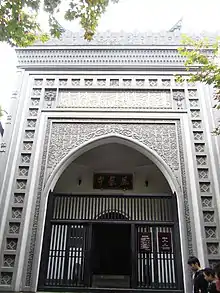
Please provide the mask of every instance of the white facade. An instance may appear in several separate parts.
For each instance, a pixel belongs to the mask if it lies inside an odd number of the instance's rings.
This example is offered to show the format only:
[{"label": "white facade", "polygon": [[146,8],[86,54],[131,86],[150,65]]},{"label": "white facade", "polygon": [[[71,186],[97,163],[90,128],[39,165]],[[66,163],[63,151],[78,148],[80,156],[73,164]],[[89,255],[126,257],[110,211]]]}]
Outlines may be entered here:
[{"label": "white facade", "polygon": [[[98,193],[92,189],[92,178],[94,171],[111,172],[133,172],[135,177],[133,194],[176,193],[177,198],[181,251],[185,292],[189,293],[190,279],[187,267],[187,257],[193,254],[199,257],[203,265],[213,264],[220,259],[219,234],[220,199],[220,152],[219,139],[211,135],[217,119],[211,107],[212,99],[212,91],[209,87],[199,84],[190,84],[187,80],[182,84],[175,83],[175,74],[184,73],[184,59],[176,53],[180,37],[174,33],[151,35],[101,35],[88,45],[77,36],[67,32],[61,41],[52,41],[45,45],[39,45],[24,49],[17,49],[20,82],[13,97],[13,102],[4,137],[5,151],[0,153],[1,188],[0,207],[0,291],[36,291],[37,289],[48,195],[50,191],[78,194],[83,193]],[[76,185],[79,178],[83,181],[80,186]],[[143,184],[147,179],[148,185]]]}]

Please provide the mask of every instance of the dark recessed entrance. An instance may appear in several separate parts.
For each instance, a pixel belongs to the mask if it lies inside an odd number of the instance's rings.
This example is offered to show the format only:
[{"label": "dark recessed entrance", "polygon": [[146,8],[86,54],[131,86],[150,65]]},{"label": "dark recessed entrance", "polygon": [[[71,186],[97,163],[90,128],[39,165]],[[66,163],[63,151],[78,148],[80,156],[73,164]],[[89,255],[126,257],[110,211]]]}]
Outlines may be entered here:
[{"label": "dark recessed entrance", "polygon": [[[125,280],[129,281],[131,274],[131,230],[129,224],[106,224],[97,224],[93,225],[92,250],[92,266],[93,282],[93,286],[108,286],[118,287],[123,282],[120,280]],[[115,280],[112,284],[113,285],[109,284],[109,280],[113,278],[113,275]],[[118,278],[117,276],[122,276]],[[128,286],[130,285],[128,281]]]},{"label": "dark recessed entrance", "polygon": [[77,195],[51,194],[49,198],[40,273],[39,284],[39,290],[77,291],[80,287],[88,290],[114,288],[126,288],[130,291],[137,289],[148,292],[174,292],[183,293],[181,257],[179,239],[177,208],[175,195],[147,195],[143,196],[133,195],[120,196],[114,195],[109,196],[99,195]]}]

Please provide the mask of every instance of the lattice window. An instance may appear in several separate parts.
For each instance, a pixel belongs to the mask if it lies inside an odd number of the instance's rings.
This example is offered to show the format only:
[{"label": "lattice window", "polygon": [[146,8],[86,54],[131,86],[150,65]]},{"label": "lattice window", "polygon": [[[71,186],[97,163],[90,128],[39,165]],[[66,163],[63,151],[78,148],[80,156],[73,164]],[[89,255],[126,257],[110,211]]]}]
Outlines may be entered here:
[{"label": "lattice window", "polygon": [[32,94],[32,96],[40,96],[41,94],[41,89],[33,89]]},{"label": "lattice window", "polygon": [[3,264],[4,262],[4,267],[14,267],[15,261],[15,255],[4,255],[4,260]]},{"label": "lattice window", "polygon": [[72,81],[71,82],[73,86],[79,86],[80,84],[80,79],[72,79]]},{"label": "lattice window", "polygon": [[200,179],[207,179],[208,177],[208,169],[198,169],[199,180]]},{"label": "lattice window", "polygon": [[203,143],[195,143],[195,151],[199,153],[203,153],[205,150],[205,144]]},{"label": "lattice window", "polygon": [[171,86],[171,80],[169,79],[162,79],[162,86],[168,87]]},{"label": "lattice window", "polygon": [[97,85],[100,86],[105,86],[106,84],[106,79],[97,79]]},{"label": "lattice window", "polygon": [[110,79],[110,86],[119,86],[119,80],[117,79]]},{"label": "lattice window", "polygon": [[37,116],[38,114],[38,109],[30,109],[29,112],[29,116]]},{"label": "lattice window", "polygon": [[192,118],[196,118],[200,117],[200,110],[191,110],[191,116]]},{"label": "lattice window", "polygon": [[123,79],[123,85],[126,86],[131,86],[131,81],[133,80],[129,79]]},{"label": "lattice window", "polygon": [[23,143],[23,149],[26,151],[31,151],[32,149],[33,143],[31,142],[27,142]]},{"label": "lattice window", "polygon": [[136,79],[136,85],[139,86],[144,86],[145,82],[145,80],[143,79]]},{"label": "lattice window", "polygon": [[202,123],[201,120],[195,120],[197,121],[192,121],[192,125],[194,129],[197,129],[202,127]]},{"label": "lattice window", "polygon": [[12,274],[13,276],[12,272],[1,272],[0,277],[0,284],[3,285],[11,285],[12,281]]},{"label": "lattice window", "polygon": [[19,190],[24,190],[26,187],[27,181],[25,180],[17,180],[16,184],[17,186],[15,187]]},{"label": "lattice window", "polygon": [[208,254],[210,254],[214,255],[219,253],[219,243],[207,243],[207,248]]},{"label": "lattice window", "polygon": [[24,203],[25,194],[23,193],[15,193],[14,196],[14,203],[16,204],[20,204]]},{"label": "lattice window", "polygon": [[200,191],[203,193],[209,193],[210,191],[210,183],[209,182],[207,183],[202,182],[204,183],[199,182],[201,183],[199,183],[200,187]]},{"label": "lattice window", "polygon": [[27,122],[27,127],[34,128],[36,127],[36,120],[34,119],[28,119]]},{"label": "lattice window", "polygon": [[47,79],[46,81],[46,85],[49,86],[54,86],[55,83],[55,79]]},{"label": "lattice window", "polygon": [[194,133],[194,139],[197,140],[203,140],[203,132],[195,132],[194,130],[193,135]]},{"label": "lattice window", "polygon": [[203,211],[203,214],[204,222],[210,223],[214,222],[214,212],[212,211]]},{"label": "lattice window", "polygon": [[92,86],[93,84],[93,79],[85,79],[85,86]]},{"label": "lattice window", "polygon": [[27,167],[19,167],[19,176],[28,176],[29,168]]},{"label": "lattice window", "polygon": [[57,93],[56,89],[46,89],[45,92],[44,99],[47,101],[51,101],[55,100],[56,96],[56,91]]},{"label": "lattice window", "polygon": [[19,234],[20,230],[20,223],[11,223],[13,222],[9,223],[9,233],[12,234]]},{"label": "lattice window", "polygon": [[34,135],[35,131],[31,130],[33,131],[27,130],[29,131],[25,131],[25,138],[29,139],[33,139],[34,137]]},{"label": "lattice window", "polygon": [[197,165],[202,165],[200,166],[204,165],[207,165],[207,157],[205,156],[196,156]]},{"label": "lattice window", "polygon": [[62,86],[66,86],[67,85],[67,81],[69,80],[66,79],[60,79],[59,81],[59,85]]},{"label": "lattice window", "polygon": [[205,234],[207,239],[215,239],[217,236],[216,231],[216,227],[205,227]]},{"label": "lattice window", "polygon": [[17,249],[17,245],[18,239],[16,238],[7,238],[6,241],[6,249],[9,250],[15,250]]},{"label": "lattice window", "polygon": [[216,260],[209,260],[209,267],[214,269],[214,268],[218,263],[219,265],[219,261],[215,259]]},{"label": "lattice window", "polygon": [[35,79],[34,81],[34,85],[37,86],[42,86],[43,84],[43,79]]},{"label": "lattice window", "polygon": [[197,95],[197,90],[189,90],[188,93],[189,93],[189,97],[196,97]]},{"label": "lattice window", "polygon": [[31,155],[29,154],[22,154],[21,157],[21,163],[24,164],[29,164],[31,159]]},{"label": "lattice window", "polygon": [[175,85],[179,87],[183,87],[184,85],[184,81],[182,82],[178,82],[180,81],[175,80]]},{"label": "lattice window", "polygon": [[31,105],[34,106],[39,106],[40,100],[41,99],[34,98],[36,99],[31,99]]},{"label": "lattice window", "polygon": [[149,86],[154,87],[158,85],[157,79],[149,79]]},{"label": "lattice window", "polygon": [[194,99],[190,100],[190,107],[197,107],[195,108],[199,107],[199,101],[197,99]]},{"label": "lattice window", "polygon": [[12,208],[12,217],[13,219],[17,219],[21,218],[22,214],[22,208]]}]

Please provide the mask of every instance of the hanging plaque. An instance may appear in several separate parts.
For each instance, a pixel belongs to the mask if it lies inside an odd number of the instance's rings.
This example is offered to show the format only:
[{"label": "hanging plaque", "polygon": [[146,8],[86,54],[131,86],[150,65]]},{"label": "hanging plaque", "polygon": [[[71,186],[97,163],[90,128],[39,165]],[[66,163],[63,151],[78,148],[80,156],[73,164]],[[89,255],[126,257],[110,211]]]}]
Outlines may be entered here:
[{"label": "hanging plaque", "polygon": [[167,252],[171,253],[172,252],[172,248],[171,233],[167,232],[158,232],[158,236],[159,250],[161,252]]},{"label": "hanging plaque", "polygon": [[113,189],[132,190],[133,188],[133,175],[131,174],[110,174],[96,173],[95,175],[94,173],[93,188],[96,189]]},{"label": "hanging plaque", "polygon": [[147,253],[152,252],[152,245],[151,234],[150,232],[146,232],[144,233],[140,233],[139,236],[139,251],[144,253],[149,252]]}]

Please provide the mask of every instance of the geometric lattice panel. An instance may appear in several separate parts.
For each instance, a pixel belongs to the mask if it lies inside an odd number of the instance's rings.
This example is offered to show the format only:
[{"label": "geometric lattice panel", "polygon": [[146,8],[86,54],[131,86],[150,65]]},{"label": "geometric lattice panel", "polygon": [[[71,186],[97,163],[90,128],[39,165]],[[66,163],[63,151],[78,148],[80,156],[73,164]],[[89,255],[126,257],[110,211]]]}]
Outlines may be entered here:
[{"label": "geometric lattice panel", "polygon": [[12,272],[1,272],[0,277],[0,284],[3,285],[11,285],[12,281],[12,274],[13,276]]},{"label": "geometric lattice panel", "polygon": [[31,151],[32,149],[33,143],[31,142],[24,142],[23,147],[24,150],[27,151]]},{"label": "geometric lattice panel", "polygon": [[19,167],[19,176],[22,176],[27,177],[28,175],[29,167]]},{"label": "geometric lattice panel", "polygon": [[200,115],[200,110],[191,110],[191,117],[194,118],[198,118]]},{"label": "geometric lattice panel", "polygon": [[22,154],[21,157],[21,163],[25,164],[29,164],[31,159],[31,155],[29,154]]},{"label": "geometric lattice panel", "polygon": [[202,125],[201,122],[202,124],[201,120],[195,120],[197,121],[192,121],[192,124],[193,128],[198,129],[199,127],[200,129]]},{"label": "geometric lattice panel", "polygon": [[203,195],[202,200],[202,207],[204,208],[208,208],[213,207],[212,201],[212,197],[204,197]]},{"label": "geometric lattice panel", "polygon": [[19,234],[20,228],[20,223],[16,223],[10,222],[9,225],[9,233],[12,234]]},{"label": "geometric lattice panel", "polygon": [[216,232],[216,227],[205,227],[205,234],[207,239],[215,239],[217,237]]},{"label": "geometric lattice panel", "polygon": [[22,208],[12,208],[12,218],[17,219],[21,218],[22,214]]},{"label": "geometric lattice panel", "polygon": [[198,169],[199,180],[200,179],[207,179],[208,177],[208,169]]},{"label": "geometric lattice panel", "polygon": [[203,132],[198,132],[194,131],[193,133],[194,135],[194,139],[197,140],[203,140]]},{"label": "geometric lattice panel", "polygon": [[18,239],[16,238],[7,238],[6,241],[6,249],[9,250],[16,250],[17,246]]},{"label": "geometric lattice panel", "polygon": [[210,254],[215,255],[219,253],[219,243],[207,243],[207,249],[209,256]]},{"label": "geometric lattice panel", "polygon": [[32,94],[32,96],[40,96],[41,94],[41,89],[33,89]]},{"label": "geometric lattice panel", "polygon": [[33,139],[34,137],[34,135],[35,131],[27,131],[26,129],[25,134],[25,138],[29,139]]},{"label": "geometric lattice panel", "polygon": [[27,181],[25,180],[17,180],[17,184],[16,188],[19,190],[24,190],[26,187]]},{"label": "geometric lattice panel", "polygon": [[[106,84],[106,79],[97,79],[97,85],[100,86],[105,86]],[[72,81],[72,83],[73,83],[73,82]]]},{"label": "geometric lattice panel", "polygon": [[43,79],[35,79],[34,81],[34,85],[37,86],[42,86],[43,84]]},{"label": "geometric lattice panel", "polygon": [[213,223],[214,221],[214,212],[212,211],[203,211],[204,222],[209,223]]},{"label": "geometric lattice panel", "polygon": [[14,267],[15,261],[15,255],[4,255],[4,259],[3,263],[4,267]]},{"label": "geometric lattice panel", "polygon": [[27,127],[31,128],[35,128],[36,126],[36,124],[37,120],[35,119],[28,119],[27,122]]},{"label": "geometric lattice panel", "polygon": [[110,86],[119,86],[119,80],[117,79],[110,79]]},{"label": "geometric lattice panel", "polygon": [[199,165],[204,166],[202,165],[207,165],[207,156],[196,156],[197,165]]},{"label": "geometric lattice panel", "polygon": [[[72,86],[80,86],[80,79],[72,79],[71,84],[72,82]],[[101,83],[100,85],[102,85]],[[104,83],[103,85],[105,85]]]},{"label": "geometric lattice panel", "polygon": [[23,204],[24,202],[25,193],[15,193],[14,196],[14,203],[17,204]]},{"label": "geometric lattice panel", "polygon": [[55,83],[55,79],[47,79],[46,81],[46,85],[49,86],[54,86]]},{"label": "geometric lattice panel", "polygon": [[204,193],[209,193],[210,191],[210,183],[203,183],[205,182],[201,183],[202,182],[199,183],[200,187],[200,191]]},{"label": "geometric lattice panel", "polygon": [[195,143],[195,151],[199,153],[203,153],[205,150],[205,144],[203,143]]},{"label": "geometric lattice panel", "polygon": [[67,84],[67,79],[60,79],[59,82],[59,86],[66,86]]}]

